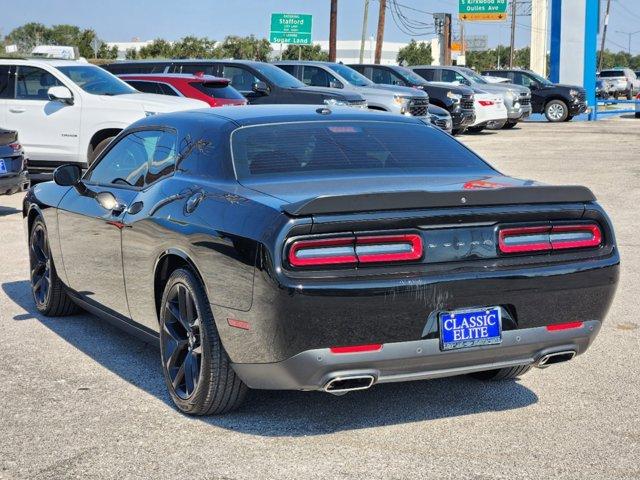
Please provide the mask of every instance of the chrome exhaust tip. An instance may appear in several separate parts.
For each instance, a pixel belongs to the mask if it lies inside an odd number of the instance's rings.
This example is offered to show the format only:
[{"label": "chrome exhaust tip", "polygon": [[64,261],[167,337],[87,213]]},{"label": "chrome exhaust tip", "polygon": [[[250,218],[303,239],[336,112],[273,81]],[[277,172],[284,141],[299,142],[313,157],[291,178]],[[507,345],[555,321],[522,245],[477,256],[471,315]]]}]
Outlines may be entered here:
[{"label": "chrome exhaust tip", "polygon": [[552,364],[561,363],[568,361],[574,358],[577,354],[575,350],[570,350],[566,351],[562,351],[550,353],[542,356],[538,361],[535,366],[538,368],[546,368]]},{"label": "chrome exhaust tip", "polygon": [[323,388],[323,391],[336,395],[342,395],[352,391],[365,390],[371,387],[375,382],[374,376],[370,375],[354,375],[352,376],[338,376],[328,381]]}]

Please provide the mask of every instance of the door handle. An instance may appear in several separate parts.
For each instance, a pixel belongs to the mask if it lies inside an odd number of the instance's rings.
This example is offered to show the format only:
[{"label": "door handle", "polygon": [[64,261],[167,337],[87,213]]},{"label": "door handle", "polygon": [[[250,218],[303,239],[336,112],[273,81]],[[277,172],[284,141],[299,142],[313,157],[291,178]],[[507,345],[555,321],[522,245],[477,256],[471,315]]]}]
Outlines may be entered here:
[{"label": "door handle", "polygon": [[10,112],[15,113],[22,113],[26,111],[26,109],[24,108],[15,107],[11,107],[9,110]]}]

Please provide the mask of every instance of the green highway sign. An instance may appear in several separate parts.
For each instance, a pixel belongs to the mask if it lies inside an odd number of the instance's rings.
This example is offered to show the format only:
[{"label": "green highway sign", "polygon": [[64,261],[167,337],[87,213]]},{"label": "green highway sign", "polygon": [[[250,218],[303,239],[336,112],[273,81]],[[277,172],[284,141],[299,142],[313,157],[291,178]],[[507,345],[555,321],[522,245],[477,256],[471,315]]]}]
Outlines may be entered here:
[{"label": "green highway sign", "polygon": [[270,42],[275,43],[281,43],[301,45],[308,45],[312,43],[312,15],[305,14],[271,13]]},{"label": "green highway sign", "polygon": [[507,12],[508,0],[459,0],[459,18],[466,21],[481,20],[487,21],[506,20],[507,16]]}]

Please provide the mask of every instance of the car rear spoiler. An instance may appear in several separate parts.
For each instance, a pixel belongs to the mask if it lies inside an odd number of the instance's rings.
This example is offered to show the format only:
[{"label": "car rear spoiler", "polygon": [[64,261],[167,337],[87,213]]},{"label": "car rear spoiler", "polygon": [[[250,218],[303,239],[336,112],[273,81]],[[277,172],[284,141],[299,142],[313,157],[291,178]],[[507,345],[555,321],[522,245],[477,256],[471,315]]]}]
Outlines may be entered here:
[{"label": "car rear spoiler", "polygon": [[468,206],[482,206],[524,204],[573,203],[593,202],[597,199],[588,188],[581,186],[542,186],[510,187],[491,189],[460,191],[444,191],[440,192],[422,191],[387,192],[329,196],[321,196],[282,206],[283,211],[293,216],[306,216],[316,214],[326,214],[389,210],[398,210]]}]

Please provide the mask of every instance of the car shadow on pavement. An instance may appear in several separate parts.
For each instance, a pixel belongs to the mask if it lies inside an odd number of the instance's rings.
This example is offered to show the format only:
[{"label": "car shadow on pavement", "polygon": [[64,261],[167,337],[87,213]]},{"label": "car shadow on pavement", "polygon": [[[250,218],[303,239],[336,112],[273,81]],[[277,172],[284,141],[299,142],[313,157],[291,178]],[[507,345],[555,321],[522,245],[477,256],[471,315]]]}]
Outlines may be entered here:
[{"label": "car shadow on pavement", "polygon": [[0,206],[0,217],[6,216],[14,214],[21,212],[22,211],[13,207]]},{"label": "car shadow on pavement", "polygon": [[[217,417],[198,417],[199,420],[214,426],[249,434],[269,437],[323,435],[341,431],[407,423],[522,408],[536,403],[539,399],[534,392],[518,382],[483,382],[467,377],[454,377],[444,379],[375,385],[369,390],[338,397],[318,392],[276,391],[251,391],[243,408],[236,412]],[[31,299],[29,281],[2,283],[3,292],[28,313],[14,316],[14,320],[35,319],[64,340],[121,378],[163,401],[168,407],[174,407],[166,391],[160,366],[158,349],[137,339],[92,315],[84,313],[68,317],[46,318],[38,313]]]}]

